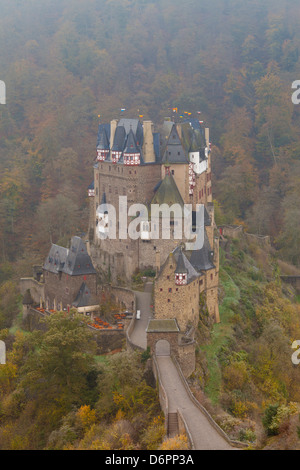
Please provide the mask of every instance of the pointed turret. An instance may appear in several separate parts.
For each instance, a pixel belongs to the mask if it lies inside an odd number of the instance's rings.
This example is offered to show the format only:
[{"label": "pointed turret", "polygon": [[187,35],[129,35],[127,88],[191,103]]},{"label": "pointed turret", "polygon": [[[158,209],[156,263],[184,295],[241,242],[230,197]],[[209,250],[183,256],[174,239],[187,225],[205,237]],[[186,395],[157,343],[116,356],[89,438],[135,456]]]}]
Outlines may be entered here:
[{"label": "pointed turret", "polygon": [[141,152],[137,145],[132,129],[130,129],[127,139],[126,145],[123,154],[123,160],[125,165],[140,165],[141,161]]},{"label": "pointed turret", "polygon": [[109,141],[105,127],[102,127],[100,131],[99,132],[97,150],[97,160],[99,161],[103,161],[107,159],[109,155],[110,150]]},{"label": "pointed turret", "polygon": [[185,152],[178,134],[175,123],[173,124],[167,143],[166,147],[162,161],[164,163],[188,163]]}]

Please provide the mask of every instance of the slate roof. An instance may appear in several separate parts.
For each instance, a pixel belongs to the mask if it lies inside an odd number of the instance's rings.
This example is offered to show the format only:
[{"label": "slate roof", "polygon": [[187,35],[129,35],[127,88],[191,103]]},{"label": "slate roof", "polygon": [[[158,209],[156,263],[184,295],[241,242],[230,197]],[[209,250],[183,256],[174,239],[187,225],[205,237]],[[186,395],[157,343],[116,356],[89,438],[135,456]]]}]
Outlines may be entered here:
[{"label": "slate roof", "polygon": [[124,153],[129,153],[127,154],[136,153],[141,153],[141,151],[139,147],[137,145],[135,137],[133,132],[131,128],[130,130],[127,139],[125,148],[124,149]]},{"label": "slate roof", "polygon": [[133,119],[121,118],[119,122],[117,127],[124,127],[127,136],[130,132],[131,129],[133,131],[136,141],[137,145],[142,148],[143,142],[143,128],[141,122],[137,119]]},{"label": "slate roof", "polygon": [[66,261],[68,254],[68,249],[55,244],[52,244],[52,245],[49,252],[44,264],[43,269],[50,272],[55,273],[57,274],[58,272],[63,271]]},{"label": "slate roof", "polygon": [[122,152],[124,148],[126,141],[126,132],[124,127],[122,126],[117,126],[117,127],[115,131],[114,139],[112,149],[112,151],[115,151]]},{"label": "slate roof", "polygon": [[98,128],[97,143],[97,148],[99,144],[101,139],[101,136],[103,132],[103,130],[105,130],[108,140],[110,140],[110,123],[102,123],[104,124],[99,124]]},{"label": "slate roof", "polygon": [[97,149],[102,150],[108,150],[110,149],[109,140],[105,127],[104,126],[99,134],[98,132],[98,140]]},{"label": "slate roof", "polygon": [[151,204],[166,204],[170,205],[174,204],[178,204],[182,207],[184,206],[184,202],[174,179],[172,175],[166,174],[164,178],[159,185],[151,201]]},{"label": "slate roof", "polygon": [[200,152],[201,158],[205,158],[204,150],[206,146],[204,132],[202,127],[197,119],[192,119],[182,123],[181,127],[182,131],[182,141],[186,152],[196,152],[196,151]]},{"label": "slate roof", "polygon": [[71,240],[71,244],[70,249],[65,248],[55,244],[52,244],[48,255],[45,261],[43,268],[45,270],[56,274],[61,272],[72,276],[90,274],[97,274],[93,266],[92,261],[87,252],[86,245],[80,237],[74,236]]},{"label": "slate roof", "polygon": [[180,249],[178,256],[176,268],[175,273],[187,273],[187,268],[185,264],[182,251]]},{"label": "slate roof", "polygon": [[190,283],[201,275],[193,266],[183,252],[181,247],[177,247],[173,252],[174,257],[177,264],[176,267],[175,273],[187,273],[187,283]]},{"label": "slate roof", "polygon": [[97,305],[98,301],[94,298],[86,284],[86,283],[83,282],[79,290],[75,300],[72,304],[73,306],[77,308],[81,307],[85,307],[93,305]]},{"label": "slate roof", "polygon": [[[204,225],[206,226],[210,226],[211,224],[210,216],[209,215],[207,210],[205,206],[204,207]],[[196,228],[196,225],[197,215],[196,211],[193,211],[192,214],[192,227],[195,228]]]},{"label": "slate roof", "polygon": [[162,161],[164,164],[165,162],[172,163],[189,163],[186,157],[185,152],[178,134],[175,123],[173,124],[167,143],[163,156]]},{"label": "slate roof", "polygon": [[199,250],[195,250],[191,251],[190,257],[189,260],[193,267],[198,271],[206,271],[215,268],[215,266],[213,263],[213,251],[212,251],[205,229],[204,234],[204,240],[203,247]]}]

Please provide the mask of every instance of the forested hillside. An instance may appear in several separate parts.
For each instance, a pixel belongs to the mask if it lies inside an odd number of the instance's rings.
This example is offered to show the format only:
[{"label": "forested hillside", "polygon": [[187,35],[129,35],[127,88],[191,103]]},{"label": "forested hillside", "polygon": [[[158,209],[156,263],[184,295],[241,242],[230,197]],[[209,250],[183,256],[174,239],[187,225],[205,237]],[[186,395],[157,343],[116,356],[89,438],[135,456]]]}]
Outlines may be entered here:
[{"label": "forested hillside", "polygon": [[[8,363],[1,371],[0,439],[2,448],[102,448],[151,449],[160,447],[164,430],[155,390],[146,383],[144,366],[140,356],[128,359],[127,352],[98,364],[91,347],[87,361],[79,344],[69,337],[71,346],[77,354],[81,382],[72,376],[68,377],[72,387],[69,396],[64,376],[59,370],[52,377],[53,363],[48,356],[62,340],[60,329],[67,327],[61,318],[51,325],[53,335],[17,333],[12,324],[20,309],[17,283],[20,276],[31,275],[31,266],[43,260],[51,242],[67,245],[71,236],[86,232],[88,227],[87,187],[92,181],[98,124],[114,118],[142,116],[159,124],[167,116],[181,121],[187,113],[204,121],[210,131],[212,146],[213,192],[217,224],[242,224],[247,232],[270,235],[276,255],[266,259],[255,248],[241,242],[232,243],[227,251],[221,251],[221,324],[213,329],[202,317],[198,354],[198,366],[193,385],[234,418],[218,419],[224,428],[235,437],[250,441],[259,437],[261,418],[265,419],[264,433],[286,435],[284,444],[294,449],[299,423],[292,404],[299,401],[298,374],[290,360],[290,341],[299,337],[299,308],[292,293],[281,289],[277,257],[299,268],[300,260],[300,106],[292,103],[292,83],[300,78],[300,3],[293,0],[0,0],[0,79],[6,82],[6,105],[0,105],[0,336],[8,345]],[[122,367],[132,366],[132,382],[122,382]],[[51,385],[44,396],[38,387],[46,381]],[[38,379],[36,388],[28,381],[32,376]],[[53,402],[53,392],[58,385],[60,392]],[[79,325],[74,323],[76,334],[83,335]],[[146,414],[142,411],[146,402],[150,406]],[[44,371],[37,365],[43,359]],[[82,336],[83,345],[89,340]]]},{"label": "forested hillside", "polygon": [[300,39],[298,24],[300,9],[299,2],[292,0],[258,0],[254,1],[220,0],[207,1],[187,0],[183,3],[177,0],[80,0],[10,1],[1,0],[0,37],[0,78],[7,83],[7,104],[0,107],[0,255],[2,276],[7,277],[8,262],[48,249],[50,241],[66,243],[70,235],[87,229],[86,189],[91,180],[98,122],[120,116],[123,107],[127,116],[134,117],[140,115],[158,122],[171,113],[170,108],[178,107],[178,115],[202,113],[201,117],[210,128],[213,146],[214,194],[221,207],[221,222],[243,221],[250,230],[271,235],[284,256],[297,265],[300,255],[299,232],[299,208],[293,202],[299,200],[300,153],[299,124],[300,108],[291,101],[291,83],[300,77],[299,47]]}]

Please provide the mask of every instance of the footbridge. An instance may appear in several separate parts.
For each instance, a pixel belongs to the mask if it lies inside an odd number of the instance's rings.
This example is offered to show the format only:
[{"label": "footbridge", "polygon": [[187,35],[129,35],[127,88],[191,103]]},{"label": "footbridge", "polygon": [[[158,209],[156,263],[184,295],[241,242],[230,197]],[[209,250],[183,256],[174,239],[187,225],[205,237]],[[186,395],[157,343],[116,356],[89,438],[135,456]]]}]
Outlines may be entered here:
[{"label": "footbridge", "polygon": [[[191,392],[176,358],[172,357],[171,353],[166,340],[166,344],[159,348],[156,348],[153,360],[153,368],[159,387],[159,395],[161,406],[164,412],[166,420],[166,432],[170,437],[183,432],[187,434],[192,450],[235,450],[243,446],[239,443],[231,441],[224,431],[220,428],[207,411],[195,398]],[[135,292],[137,308],[140,312],[140,319],[134,319],[132,324],[128,331],[127,340],[131,347],[141,350],[146,350],[147,346],[147,335],[146,331],[149,322],[152,318],[151,308],[152,288],[150,284],[145,286],[145,292]]]}]

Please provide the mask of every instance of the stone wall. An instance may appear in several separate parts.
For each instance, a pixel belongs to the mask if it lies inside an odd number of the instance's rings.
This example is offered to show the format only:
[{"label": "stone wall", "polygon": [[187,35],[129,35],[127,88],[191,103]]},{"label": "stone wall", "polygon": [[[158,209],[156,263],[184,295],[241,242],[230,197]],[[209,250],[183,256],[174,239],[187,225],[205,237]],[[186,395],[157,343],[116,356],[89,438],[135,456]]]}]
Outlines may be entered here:
[{"label": "stone wall", "polygon": [[19,284],[20,292],[23,297],[25,293],[29,288],[31,295],[31,296],[35,304],[40,305],[40,300],[44,301],[45,295],[45,284],[40,282],[39,282],[33,278],[21,278]]},{"label": "stone wall", "polygon": [[171,253],[155,283],[154,294],[154,302],[155,318],[159,319],[176,318],[181,331],[185,331],[190,323],[195,327],[197,326],[199,317],[199,286],[201,280],[197,279],[186,285],[175,285],[175,277],[176,261]]},{"label": "stone wall", "polygon": [[108,330],[98,331],[93,328],[88,326],[89,330],[91,330],[97,343],[97,355],[107,354],[112,352],[116,350],[123,349],[126,345],[126,338],[124,330]]},{"label": "stone wall", "polygon": [[128,311],[133,313],[136,309],[136,297],[135,293],[131,290],[126,288],[115,286],[109,285],[103,286],[103,292],[108,296],[116,303],[120,305],[120,308]]},{"label": "stone wall", "polygon": [[224,226],[219,226],[220,233],[225,237],[234,238],[238,238],[242,235],[243,231],[243,227],[240,225],[241,226],[236,226],[222,225]]},{"label": "stone wall", "polygon": [[163,340],[167,341],[170,345],[170,351],[171,355],[178,357],[178,332],[148,332],[147,335],[147,348],[148,346],[153,357],[155,355],[156,347],[156,343],[161,340]]},{"label": "stone wall", "polygon": [[[99,331],[87,325],[87,327],[92,333],[97,343],[97,355],[107,354],[115,350],[122,349],[126,345],[126,341],[125,330],[103,330]],[[46,331],[46,326],[43,319],[49,315],[43,314],[33,308],[27,307],[23,314],[23,324],[25,328],[29,331],[39,330]]]},{"label": "stone wall", "polygon": [[185,344],[180,344],[178,348],[178,352],[177,359],[180,366],[183,372],[185,378],[188,378],[195,370],[196,365],[195,354],[195,343],[193,340],[192,342]]},{"label": "stone wall", "polygon": [[97,285],[96,274],[72,276],[62,273],[57,274],[46,271],[44,272],[45,284],[45,302],[48,303],[48,308],[53,309],[60,308],[61,302],[63,308],[67,308],[67,306],[71,306],[75,299],[83,282],[85,283],[94,297],[97,297]]}]

